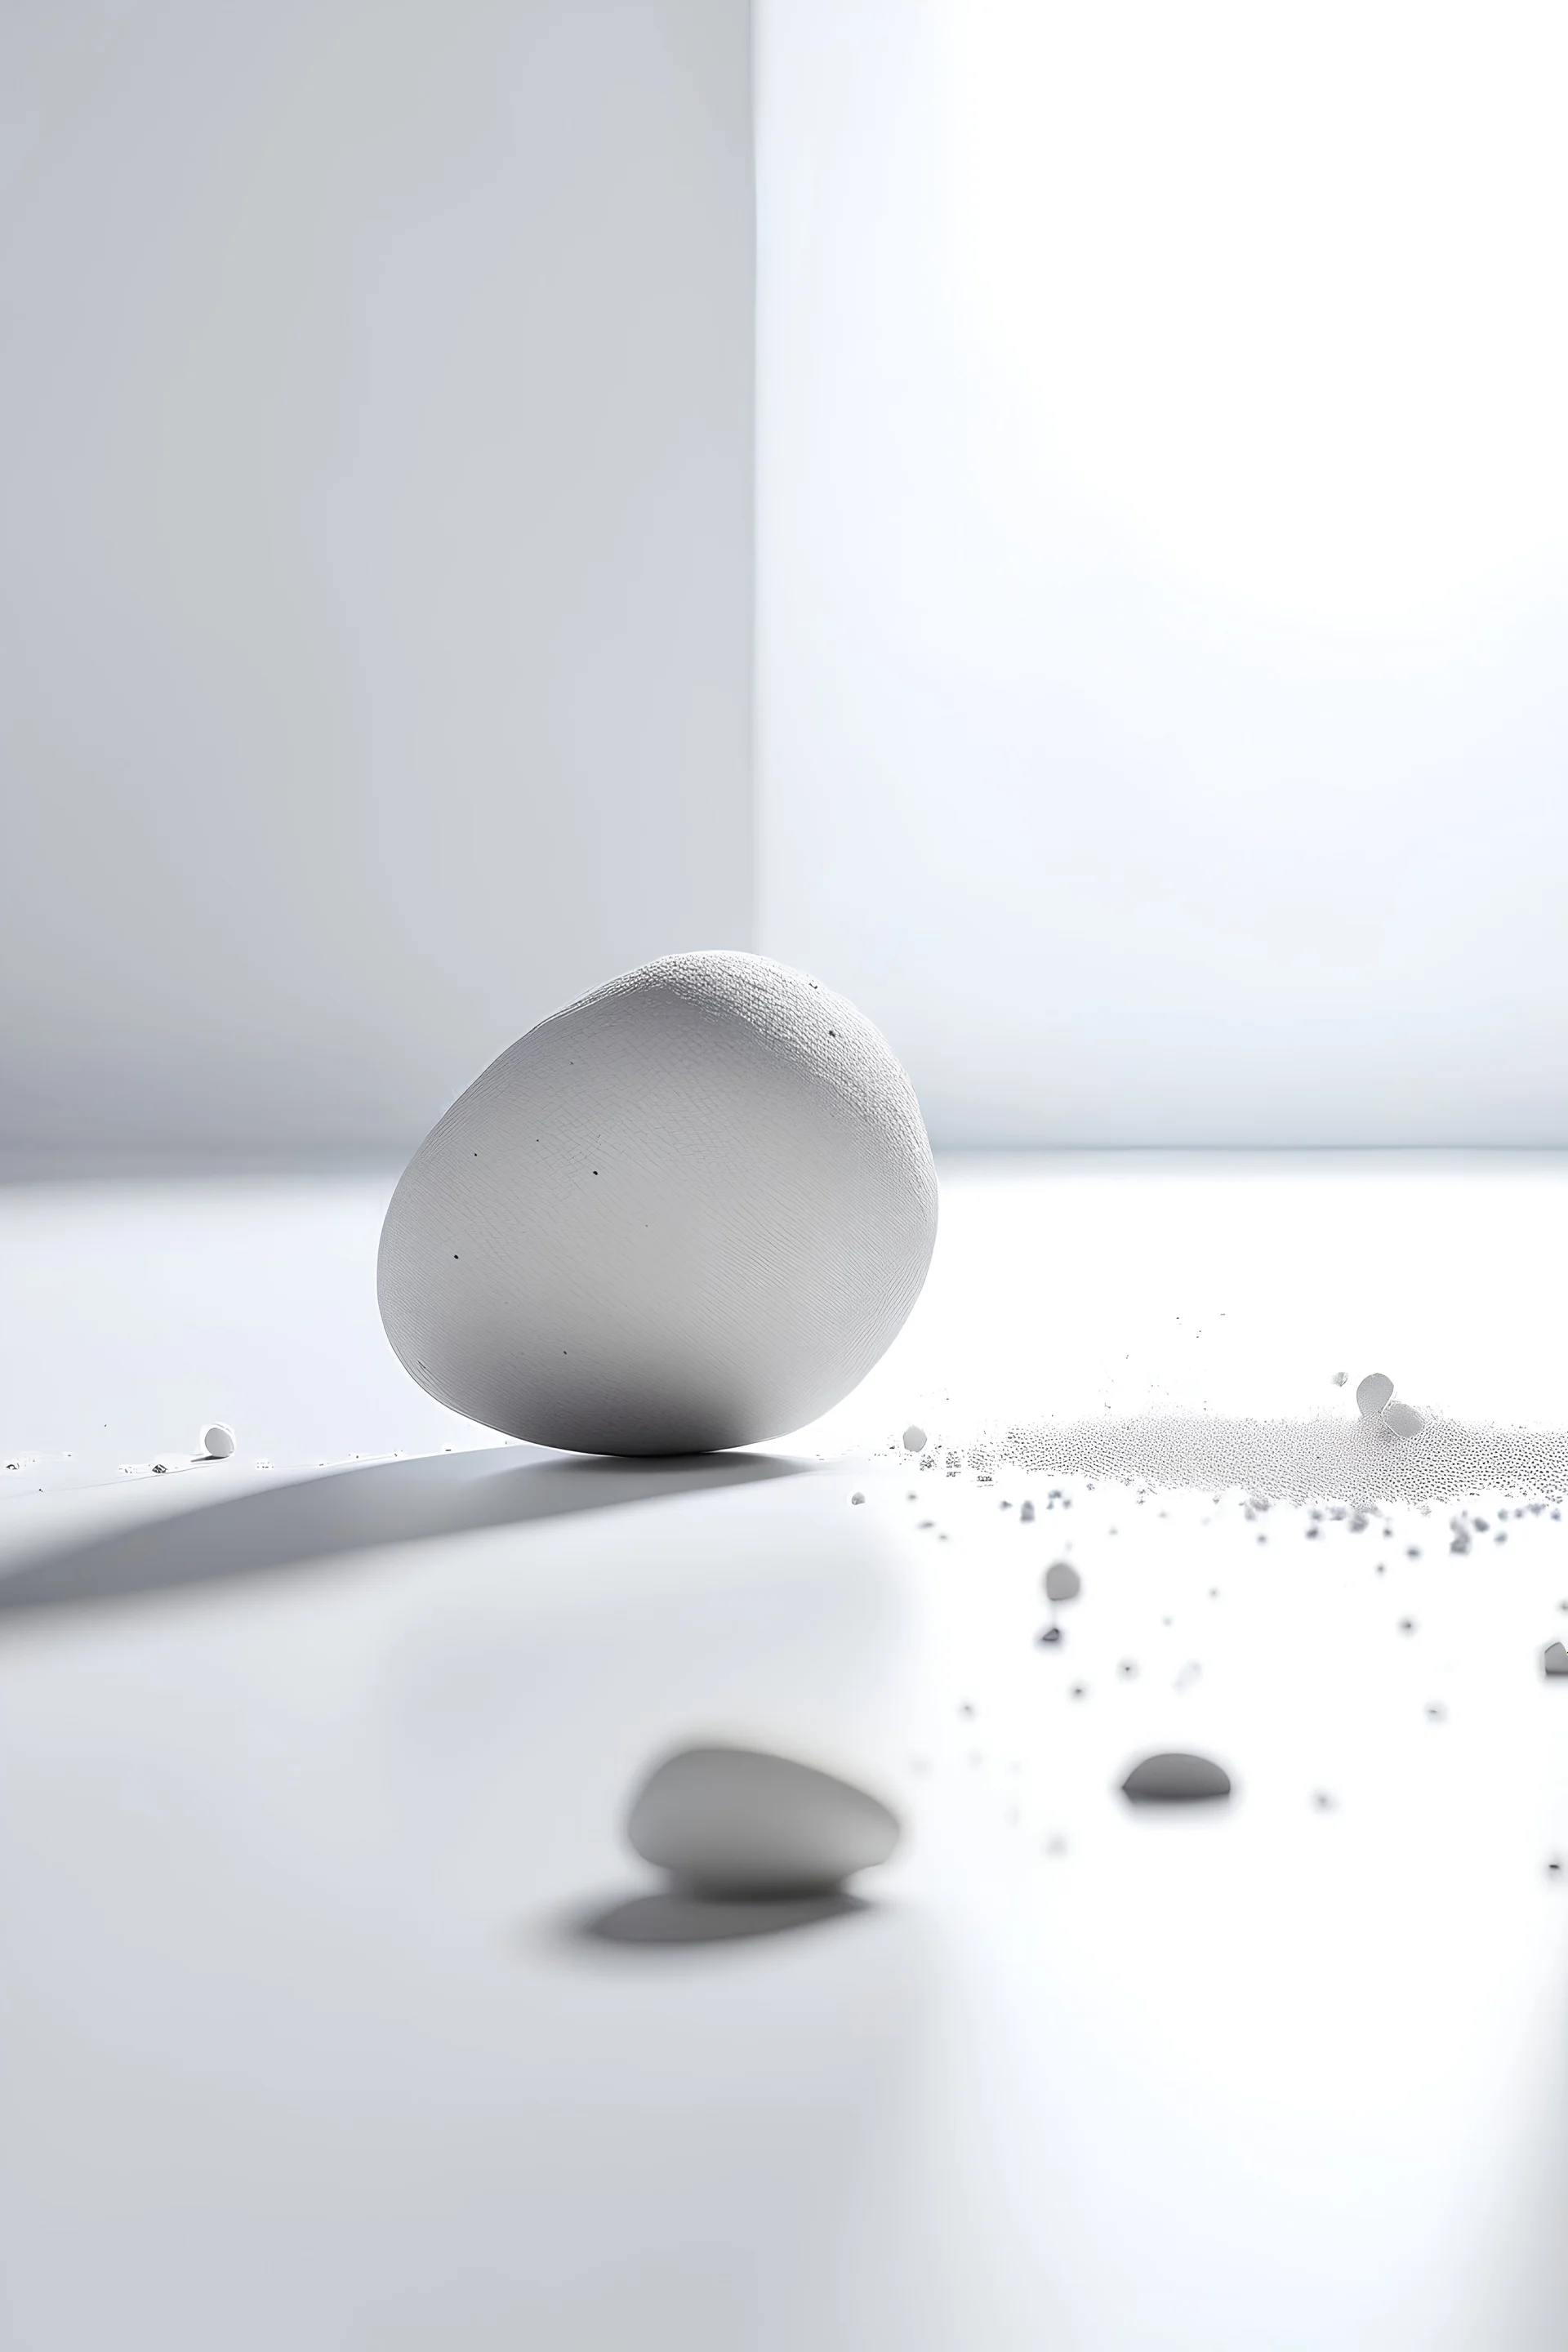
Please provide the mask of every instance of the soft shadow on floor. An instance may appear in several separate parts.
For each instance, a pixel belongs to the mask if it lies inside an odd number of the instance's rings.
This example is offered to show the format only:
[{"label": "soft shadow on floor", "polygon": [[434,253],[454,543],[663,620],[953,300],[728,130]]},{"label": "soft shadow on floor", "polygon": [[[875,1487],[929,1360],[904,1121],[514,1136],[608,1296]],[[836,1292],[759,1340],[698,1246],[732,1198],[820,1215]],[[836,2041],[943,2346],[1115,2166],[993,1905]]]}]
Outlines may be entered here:
[{"label": "soft shadow on floor", "polygon": [[566,1929],[571,1939],[619,1945],[664,1946],[691,1945],[775,1935],[868,1911],[871,1906],[865,1899],[840,1890],[784,1897],[721,1899],[669,1889],[617,1901],[605,1909],[577,1916]]},{"label": "soft shadow on floor", "polygon": [[68,1549],[39,1553],[0,1577],[0,1614],[100,1602],[313,1564],[355,1551],[794,1475],[803,1465],[784,1458],[738,1453],[652,1460],[587,1458],[519,1461],[514,1448],[499,1447],[351,1468],[249,1493],[117,1531]]}]

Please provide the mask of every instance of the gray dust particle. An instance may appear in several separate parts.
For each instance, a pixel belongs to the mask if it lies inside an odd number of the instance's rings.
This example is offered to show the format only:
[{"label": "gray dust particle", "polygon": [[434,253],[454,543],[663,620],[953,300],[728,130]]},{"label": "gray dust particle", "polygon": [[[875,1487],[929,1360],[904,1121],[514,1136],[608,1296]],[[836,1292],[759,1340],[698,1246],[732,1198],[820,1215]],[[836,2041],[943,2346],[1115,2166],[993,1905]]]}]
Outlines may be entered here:
[{"label": "gray dust particle", "polygon": [[1082,1580],[1077,1569],[1066,1561],[1056,1561],[1047,1568],[1043,1580],[1046,1596],[1052,1603],[1062,1603],[1075,1599],[1080,1594]]},{"label": "gray dust particle", "polygon": [[1228,1798],[1233,1790],[1228,1774],[1215,1760],[1202,1755],[1173,1751],[1149,1755],[1133,1767],[1121,1785],[1122,1793],[1134,1804],[1201,1802]]},{"label": "gray dust particle", "polygon": [[1342,1387],[1346,1384],[1348,1378],[1347,1371],[1340,1370],[1331,1376],[1331,1384],[1337,1387]]}]

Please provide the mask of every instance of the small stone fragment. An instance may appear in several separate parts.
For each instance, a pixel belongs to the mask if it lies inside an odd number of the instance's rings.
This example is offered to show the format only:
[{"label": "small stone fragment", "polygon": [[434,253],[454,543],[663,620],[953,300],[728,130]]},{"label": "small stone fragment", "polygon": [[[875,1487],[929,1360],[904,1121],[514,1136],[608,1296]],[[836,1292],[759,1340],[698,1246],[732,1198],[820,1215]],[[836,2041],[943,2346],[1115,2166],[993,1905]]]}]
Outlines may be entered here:
[{"label": "small stone fragment", "polygon": [[1036,1516],[1036,1509],[1033,1500],[1026,1500],[1020,1507],[1019,1517],[1021,1525],[1034,1522]]},{"label": "small stone fragment", "polygon": [[1066,1602],[1079,1596],[1082,1580],[1079,1572],[1069,1562],[1058,1561],[1048,1566],[1043,1580],[1046,1597],[1053,1603]]},{"label": "small stone fragment", "polygon": [[1342,1387],[1347,1383],[1348,1374],[1343,1370],[1340,1370],[1331,1376],[1333,1385],[1337,1387]]},{"label": "small stone fragment", "polygon": [[1547,1645],[1542,1654],[1542,1670],[1548,1677],[1568,1676],[1568,1648],[1560,1641],[1554,1641]]},{"label": "small stone fragment", "polygon": [[233,1428],[227,1423],[216,1422],[203,1428],[200,1443],[202,1452],[210,1458],[219,1459],[232,1456],[236,1450],[237,1440]]},{"label": "small stone fragment", "polygon": [[1037,1638],[1038,1644],[1054,1645],[1060,1643],[1063,1638],[1059,1628],[1053,1624],[1043,1630]]},{"label": "small stone fragment", "polygon": [[1163,1752],[1144,1758],[1134,1767],[1121,1785],[1122,1793],[1133,1803],[1180,1803],[1207,1801],[1229,1797],[1233,1790],[1229,1776],[1215,1761],[1204,1756],[1180,1752]]},{"label": "small stone fragment", "polygon": [[911,1423],[903,1432],[901,1443],[906,1451],[918,1454],[923,1450],[927,1443],[927,1433],[920,1425]]},{"label": "small stone fragment", "polygon": [[700,1893],[728,1896],[756,1896],[831,1890],[853,1874],[889,1859],[900,1839],[900,1823],[890,1810],[868,1792],[805,1764],[765,1751],[715,1746],[684,1749],[664,1759],[648,1776],[632,1803],[626,1836],[637,1853]]},{"label": "small stone fragment", "polygon": [[866,1498],[863,1492],[857,1490],[851,1494],[849,1499],[851,1506],[859,1506],[864,1504]]},{"label": "small stone fragment", "polygon": [[1373,1372],[1363,1379],[1356,1391],[1356,1401],[1363,1419],[1375,1423],[1394,1395],[1394,1382],[1384,1373]]},{"label": "small stone fragment", "polygon": [[1411,1438],[1420,1434],[1426,1426],[1425,1418],[1419,1412],[1397,1400],[1393,1400],[1383,1408],[1381,1417],[1383,1425],[1398,1438]]}]

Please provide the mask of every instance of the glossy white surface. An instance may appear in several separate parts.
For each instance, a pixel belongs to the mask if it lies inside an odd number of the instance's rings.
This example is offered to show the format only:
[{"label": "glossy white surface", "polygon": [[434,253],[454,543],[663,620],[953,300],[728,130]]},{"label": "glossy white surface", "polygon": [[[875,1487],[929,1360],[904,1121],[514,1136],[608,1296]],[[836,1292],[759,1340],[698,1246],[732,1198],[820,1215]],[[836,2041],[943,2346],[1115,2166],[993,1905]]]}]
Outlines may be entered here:
[{"label": "glossy white surface", "polygon": [[[937,1444],[998,1409],[1082,1414],[1104,1401],[1353,1412],[1353,1382],[1375,1364],[1420,1406],[1564,1421],[1563,1162],[1452,1166],[1011,1163],[949,1170],[932,1281],[894,1354],[834,1421],[795,1441],[802,1474],[619,1501],[531,1449],[343,1473],[278,1528],[278,1482],[328,1459],[484,1444],[407,1384],[379,1338],[371,1276],[384,1184],[0,1194],[0,1433],[40,1458],[0,1507],[4,1559],[178,1527],[111,1559],[173,1560],[214,1498],[212,1561],[258,1556],[253,1489],[290,1568],[71,1610],[0,1613],[0,1881],[4,1885],[0,2272],[18,2352],[541,2347],[541,2352],[1556,2352],[1568,2130],[1568,1889],[1545,1866],[1568,1850],[1568,1688],[1539,1671],[1568,1591],[1568,1540],[1546,1514],[1454,1558],[1440,1513],[1374,1556],[1341,1525],[1315,1542],[1198,1496],[1142,1506],[1109,1487],[1050,1508],[1047,1485],[812,1459],[926,1422]],[[637,1775],[663,1748],[699,1737],[774,1745],[892,1793],[910,1832],[868,1911],[758,1939],[634,1951],[574,1930],[650,1885],[616,1831]],[[1198,1815],[1131,1813],[1113,1791],[1137,1754],[1170,1746],[1212,1752],[1236,1774],[1236,1798]],[[219,1413],[241,1433],[236,1459],[164,1476],[121,1475]],[[1041,1569],[1068,1551],[1084,1574],[1059,1652],[1038,1649]],[[421,1541],[384,1541],[405,1492]],[[316,1509],[324,1557],[299,1556]]]}]

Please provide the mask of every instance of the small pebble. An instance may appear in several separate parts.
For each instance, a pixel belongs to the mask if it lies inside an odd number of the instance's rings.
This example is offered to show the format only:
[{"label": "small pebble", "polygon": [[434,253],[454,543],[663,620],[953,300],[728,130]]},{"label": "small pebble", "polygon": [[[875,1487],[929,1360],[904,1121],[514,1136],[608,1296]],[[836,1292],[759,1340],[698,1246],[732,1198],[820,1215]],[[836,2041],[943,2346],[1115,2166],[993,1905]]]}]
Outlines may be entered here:
[{"label": "small pebble", "polygon": [[1081,1578],[1078,1570],[1068,1562],[1058,1561],[1048,1567],[1043,1579],[1046,1596],[1054,1604],[1077,1599],[1081,1591]]},{"label": "small pebble", "polygon": [[1398,1438],[1411,1438],[1420,1434],[1426,1426],[1425,1418],[1418,1411],[1394,1399],[1384,1407],[1381,1417],[1383,1425]]},{"label": "small pebble", "polygon": [[1347,1383],[1348,1375],[1344,1370],[1341,1370],[1332,1375],[1332,1384],[1338,1387],[1342,1387]]},{"label": "small pebble", "polygon": [[200,1442],[201,1449],[207,1457],[217,1459],[227,1458],[235,1454],[237,1442],[234,1430],[230,1425],[220,1422],[216,1422],[203,1428]]},{"label": "small pebble", "polygon": [[857,1506],[863,1505],[865,1501],[865,1494],[859,1490],[852,1493],[849,1498],[851,1506]]},{"label": "small pebble", "polygon": [[1228,1798],[1233,1790],[1228,1774],[1214,1760],[1201,1755],[1165,1751],[1144,1758],[1131,1771],[1121,1785],[1122,1793],[1133,1803],[1178,1803],[1205,1801]]},{"label": "small pebble", "polygon": [[1377,1423],[1384,1407],[1394,1397],[1394,1382],[1384,1373],[1373,1372],[1364,1377],[1359,1384],[1356,1392],[1357,1404],[1363,1420]]},{"label": "small pebble", "polygon": [[1043,1630],[1037,1638],[1038,1644],[1053,1645],[1060,1643],[1063,1638],[1060,1629],[1053,1625]]},{"label": "small pebble", "polygon": [[864,1790],[795,1759],[763,1751],[717,1746],[689,1748],[667,1758],[646,1778],[632,1804],[626,1834],[638,1854],[702,1895],[745,1896],[836,1888],[849,1875],[888,1859],[900,1841],[900,1822],[888,1807]]},{"label": "small pebble", "polygon": [[1550,1677],[1568,1675],[1568,1648],[1560,1641],[1555,1641],[1547,1645],[1542,1654],[1542,1668],[1545,1675]]},{"label": "small pebble", "polygon": [[1036,1508],[1033,1500],[1026,1500],[1021,1507],[1019,1514],[1020,1523],[1026,1524],[1033,1523],[1036,1517]]},{"label": "small pebble", "polygon": [[918,1454],[923,1450],[927,1443],[927,1433],[917,1424],[911,1423],[904,1430],[901,1442],[906,1451]]}]

